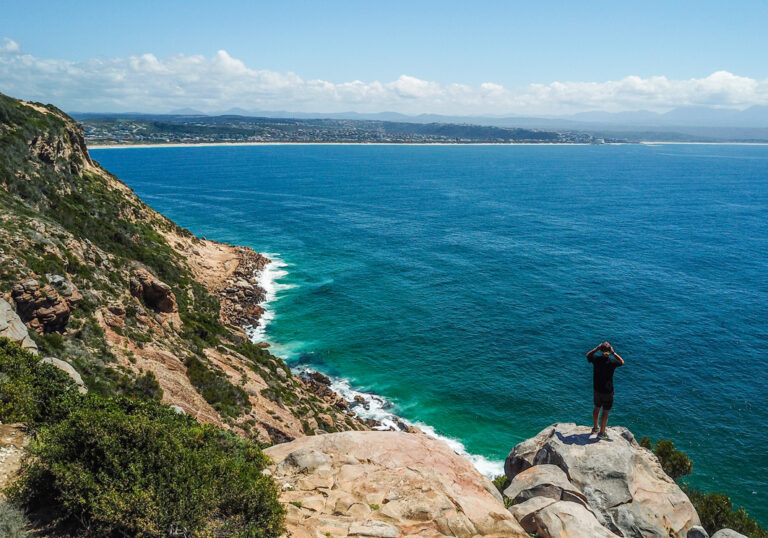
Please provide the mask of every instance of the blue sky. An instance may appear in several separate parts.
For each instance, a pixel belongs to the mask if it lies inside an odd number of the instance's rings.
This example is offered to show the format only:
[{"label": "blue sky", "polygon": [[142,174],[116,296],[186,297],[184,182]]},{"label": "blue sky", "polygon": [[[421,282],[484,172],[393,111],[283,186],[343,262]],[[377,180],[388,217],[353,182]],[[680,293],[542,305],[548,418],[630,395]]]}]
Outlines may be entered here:
[{"label": "blue sky", "polygon": [[[43,1],[4,2],[0,39],[6,38],[0,69],[0,91],[41,100],[62,100],[65,107],[121,108],[141,105],[156,110],[176,104],[206,109],[231,106],[297,110],[400,110],[405,112],[500,113],[526,110],[557,113],[592,109],[604,102],[607,109],[624,110],[646,108],[661,110],[688,104],[740,107],[763,103],[767,96],[768,2],[669,1],[665,2],[399,2],[220,2],[182,1],[130,2]],[[223,89],[182,79],[192,65],[176,63],[176,79],[157,86],[129,60],[149,54],[165,67],[170,59],[200,57],[215,63],[220,50],[252,72],[222,74]],[[677,91],[658,97],[656,87],[692,80],[704,80],[720,71],[737,78],[720,77],[702,88]],[[625,98],[620,84],[602,88],[598,95],[581,96],[588,84],[617,83],[630,77],[632,94]],[[299,77],[300,81],[283,79],[270,88],[264,86],[265,76]],[[317,80],[334,85],[324,89],[298,87]],[[348,85],[357,81],[367,85],[350,94]],[[97,76],[100,65],[107,63],[110,76]],[[212,76],[211,69],[198,73],[199,79]],[[540,87],[549,88],[549,95],[542,97]],[[77,71],[89,71],[76,81]],[[645,103],[638,94],[651,94]],[[581,83],[562,88],[554,84]],[[59,85],[52,70],[60,73]]]}]

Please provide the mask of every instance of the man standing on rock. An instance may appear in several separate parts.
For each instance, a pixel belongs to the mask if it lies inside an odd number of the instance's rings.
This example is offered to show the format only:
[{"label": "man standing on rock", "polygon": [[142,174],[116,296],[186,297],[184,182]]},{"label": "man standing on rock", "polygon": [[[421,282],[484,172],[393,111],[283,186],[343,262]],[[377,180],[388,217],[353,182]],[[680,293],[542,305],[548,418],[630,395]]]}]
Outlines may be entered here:
[{"label": "man standing on rock", "polygon": [[[587,361],[593,364],[593,379],[594,399],[593,422],[592,434],[598,433],[598,439],[608,439],[606,428],[609,412],[612,407],[614,398],[613,375],[616,368],[624,364],[623,358],[616,353],[609,342],[604,342],[587,353]],[[598,419],[601,406],[603,410],[598,429]]]}]

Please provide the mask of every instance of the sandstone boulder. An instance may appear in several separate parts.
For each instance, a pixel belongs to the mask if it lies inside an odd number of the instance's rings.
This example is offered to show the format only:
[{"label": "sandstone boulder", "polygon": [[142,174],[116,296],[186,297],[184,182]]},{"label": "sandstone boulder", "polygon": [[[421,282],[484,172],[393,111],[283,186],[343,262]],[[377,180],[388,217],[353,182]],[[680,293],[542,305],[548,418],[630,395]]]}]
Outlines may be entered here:
[{"label": "sandstone boulder", "polygon": [[170,313],[177,311],[177,305],[175,297],[170,287],[166,284],[157,279],[150,273],[143,269],[136,269],[130,279],[130,291],[133,296],[139,298],[149,307],[159,312]]},{"label": "sandstone boulder", "polygon": [[690,528],[699,524],[699,517],[687,497],[672,479],[665,474],[653,453],[639,446],[631,432],[621,427],[608,428],[609,441],[600,441],[590,434],[590,428],[573,424],[556,424],[547,428],[534,437],[517,445],[510,453],[505,464],[505,471],[510,480],[531,467],[546,464],[556,465],[566,474],[568,481],[582,493],[601,524],[616,534],[628,537],[684,537]]},{"label": "sandstone boulder", "polygon": [[10,304],[0,297],[0,337],[4,337],[19,344],[22,348],[36,354],[38,353],[38,348],[36,344],[29,335],[26,326]]},{"label": "sandstone boulder", "polygon": [[512,479],[510,484],[504,491],[504,495],[511,500],[514,504],[538,497],[546,497],[557,501],[564,500],[580,503],[584,506],[588,506],[587,500],[583,493],[570,483],[564,471],[555,465],[541,464],[530,468],[518,474]]},{"label": "sandstone boulder", "polygon": [[535,497],[510,507],[509,510],[518,521],[526,532],[533,534],[537,532],[536,522],[534,517],[536,512],[558,501],[549,497]]},{"label": "sandstone boulder", "polygon": [[492,493],[495,489],[491,481],[477,472],[468,460],[456,454],[445,443],[425,436],[400,432],[358,431],[303,437],[288,443],[270,447],[264,451],[274,462],[270,470],[278,486],[282,488],[281,501],[287,505],[287,529],[295,536],[375,536],[388,537],[413,535],[434,536],[482,536],[527,537],[526,533]]},{"label": "sandstone boulder", "polygon": [[[75,302],[70,302],[64,298],[51,286],[41,286],[36,279],[29,279],[14,286],[11,293],[17,312],[22,320],[30,328],[40,333],[63,332],[69,320],[70,314]],[[76,298],[80,298],[79,293]]]},{"label": "sandstone boulder", "polygon": [[580,504],[568,501],[558,501],[537,511],[533,515],[536,536],[543,538],[614,538],[617,536],[600,524],[592,512]]}]

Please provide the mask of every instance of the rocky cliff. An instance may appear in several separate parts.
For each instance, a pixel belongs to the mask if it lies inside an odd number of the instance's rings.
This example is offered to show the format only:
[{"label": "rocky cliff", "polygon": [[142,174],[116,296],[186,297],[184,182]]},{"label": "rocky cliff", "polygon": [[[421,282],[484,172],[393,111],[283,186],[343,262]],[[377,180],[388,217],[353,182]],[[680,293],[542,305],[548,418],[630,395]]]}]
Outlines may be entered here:
[{"label": "rocky cliff", "polygon": [[270,260],[251,250],[198,238],[148,207],[127,186],[90,159],[80,126],[55,107],[0,97],[0,296],[0,333],[70,365],[80,374],[87,389],[104,394],[141,392],[158,398],[201,420],[221,425],[263,443],[284,442],[306,434],[368,429],[337,395],[313,392],[314,383],[293,375],[284,363],[264,348],[250,344],[242,327],[257,322],[265,292],[258,286],[258,274]]}]

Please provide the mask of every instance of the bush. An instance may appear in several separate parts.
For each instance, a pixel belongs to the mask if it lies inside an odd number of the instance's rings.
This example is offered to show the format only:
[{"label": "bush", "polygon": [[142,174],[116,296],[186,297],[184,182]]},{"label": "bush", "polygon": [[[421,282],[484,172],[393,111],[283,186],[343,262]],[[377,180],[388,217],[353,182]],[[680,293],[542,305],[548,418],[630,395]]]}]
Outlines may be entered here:
[{"label": "bush", "polygon": [[6,502],[0,501],[0,535],[4,538],[27,538],[31,534],[28,532],[29,526],[27,519],[22,511]]},{"label": "bush", "polygon": [[748,513],[742,508],[734,509],[731,499],[726,495],[719,493],[704,493],[684,484],[683,489],[696,509],[702,525],[710,535],[723,528],[729,528],[752,538],[768,538],[768,531],[759,526],[757,522],[749,517]]},{"label": "bush", "polygon": [[235,418],[245,410],[250,410],[251,406],[248,396],[243,389],[232,384],[223,372],[209,368],[205,363],[194,357],[186,359],[187,375],[193,386],[197,389],[207,402],[211,404],[222,416]]},{"label": "bush", "polygon": [[24,350],[17,344],[5,338],[0,338],[0,421],[5,423],[20,422],[36,425],[59,419],[67,413],[71,403],[71,398],[76,393],[74,382],[61,370],[50,364],[41,364],[38,356]]},{"label": "bush", "polygon": [[27,509],[53,515],[55,523],[63,529],[88,536],[150,536],[179,535],[186,536],[277,537],[282,531],[283,513],[273,481],[261,473],[268,460],[257,446],[211,425],[202,425],[152,400],[134,400],[121,397],[108,399],[88,394],[70,415],[59,423],[42,430],[30,450],[32,455],[19,482],[11,491],[11,498]]},{"label": "bush", "polygon": [[148,370],[143,376],[136,378],[130,393],[131,394],[137,397],[158,400],[162,399],[163,392],[154,373]]},{"label": "bush", "polygon": [[668,440],[659,440],[653,450],[660,462],[665,473],[675,480],[691,473],[693,466],[692,462],[688,456],[683,452],[675,449],[673,442]]},{"label": "bush", "polygon": [[508,498],[503,495],[504,490],[509,486],[510,480],[504,475],[500,475],[493,478],[492,481],[493,484],[502,496],[504,502],[504,506],[508,508],[512,505],[512,500]]},{"label": "bush", "polygon": [[691,474],[693,467],[692,460],[683,452],[675,449],[673,441],[667,440],[659,440],[654,448],[648,437],[643,437],[637,442],[643,447],[653,451],[660,463],[664,472],[675,480],[687,475]]}]

